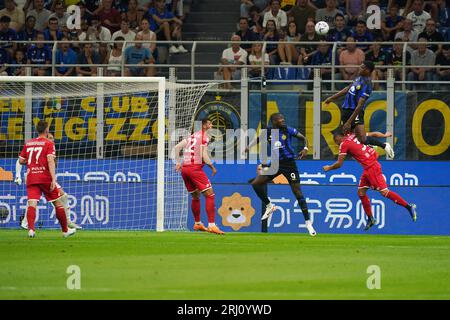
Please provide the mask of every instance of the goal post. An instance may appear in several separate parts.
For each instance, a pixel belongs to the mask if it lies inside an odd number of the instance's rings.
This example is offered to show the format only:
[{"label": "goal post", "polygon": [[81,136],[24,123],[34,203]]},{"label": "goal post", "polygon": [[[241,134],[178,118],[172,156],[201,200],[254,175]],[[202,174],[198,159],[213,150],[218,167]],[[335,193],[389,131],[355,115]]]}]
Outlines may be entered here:
[{"label": "goal post", "polygon": [[[58,181],[69,196],[69,206],[72,219],[87,229],[149,230],[187,230],[188,197],[181,176],[175,172],[170,156],[171,149],[182,137],[174,132],[190,132],[198,105],[204,94],[213,84],[180,84],[169,82],[163,77],[0,77],[0,91],[1,119],[0,142],[6,151],[0,157],[0,168],[14,173],[15,161],[25,140],[36,136],[34,127],[41,118],[49,122],[50,132],[54,135],[58,162],[57,172]],[[1,182],[3,191],[17,202],[8,204],[11,214],[7,221],[0,221],[0,227],[16,227],[20,216],[24,211],[25,186],[16,186],[13,181]],[[53,208],[43,200],[44,206],[38,208],[38,224],[46,228],[57,227]]]}]

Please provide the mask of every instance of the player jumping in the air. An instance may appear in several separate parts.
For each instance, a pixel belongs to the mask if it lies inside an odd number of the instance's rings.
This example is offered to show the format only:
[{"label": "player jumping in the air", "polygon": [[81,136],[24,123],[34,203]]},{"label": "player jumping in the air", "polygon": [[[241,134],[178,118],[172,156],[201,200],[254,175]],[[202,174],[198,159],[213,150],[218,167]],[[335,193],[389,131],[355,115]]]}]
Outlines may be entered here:
[{"label": "player jumping in the air", "polygon": [[62,194],[61,189],[56,180],[55,165],[56,153],[54,143],[47,138],[49,131],[49,124],[45,121],[41,120],[37,125],[37,131],[39,136],[26,142],[19,156],[20,164],[27,164],[26,183],[27,194],[28,200],[27,209],[28,233],[29,237],[35,237],[35,229],[36,207],[43,193],[48,201],[54,204],[56,216],[61,226],[63,232],[63,236],[66,237],[73,235],[77,229],[68,228],[67,223],[67,219],[64,206],[61,200]]},{"label": "player jumping in the air", "polygon": [[[70,212],[68,206],[68,197],[67,192],[66,194],[62,188],[61,187],[60,191],[62,195],[60,199],[60,200],[63,204],[64,207],[69,228],[79,229],[83,228],[70,220]],[[21,172],[22,168],[22,164],[20,163],[20,159],[18,159],[16,163],[15,183],[19,185],[23,184],[22,183]],[[27,215],[25,215],[22,220],[20,226],[24,229],[28,230],[28,226]],[[50,141],[54,142],[54,136],[50,133],[49,132],[47,137]],[[55,161],[55,167],[57,166],[56,162],[56,158]]]},{"label": "player jumping in the air", "polygon": [[[194,226],[194,230],[199,231],[205,231],[217,234],[224,234],[215,223],[215,195],[211,183],[209,179],[203,170],[205,164],[211,168],[213,177],[217,171],[209,157],[207,147],[209,139],[206,134],[207,130],[212,129],[212,122],[206,118],[202,120],[202,130],[194,133],[190,136],[179,143],[175,146],[176,171],[181,173],[183,179],[187,190],[191,195],[191,207],[194,217],[195,222]],[[200,219],[201,208],[200,197],[201,192],[205,196],[206,204],[206,210],[208,218],[208,229],[204,226]],[[183,148],[183,162],[181,165],[180,156],[180,152]]]},{"label": "player jumping in the air", "polygon": [[[265,185],[276,177],[281,174],[285,176],[289,183],[292,191],[298,202],[304,216],[306,228],[311,236],[315,236],[316,232],[313,227],[308,210],[306,200],[302,193],[300,185],[300,178],[295,160],[302,159],[307,155],[308,145],[306,137],[300,133],[297,129],[287,126],[284,117],[281,113],[276,113],[271,115],[271,127],[267,131],[268,142],[274,147],[271,151],[271,164],[278,160],[278,171],[273,174],[261,174],[249,181],[257,195],[266,206],[265,212],[261,220],[265,220],[276,210],[276,206],[269,201]],[[300,139],[304,141],[304,147],[297,155],[292,146],[292,138]],[[246,150],[247,153],[249,148],[257,141],[255,139]],[[268,163],[261,166],[268,168]],[[259,136],[258,140],[262,139]]]},{"label": "player jumping in the air", "polygon": [[334,134],[334,142],[339,145],[339,154],[338,159],[334,164],[324,166],[323,170],[327,172],[341,167],[347,155],[351,155],[364,169],[359,182],[358,191],[358,195],[361,200],[364,210],[368,218],[368,222],[365,228],[367,230],[377,223],[372,214],[370,200],[367,196],[366,193],[369,188],[379,191],[384,197],[388,198],[398,205],[405,207],[408,211],[414,222],[417,218],[416,209],[416,205],[411,203],[407,203],[400,195],[388,189],[386,182],[383,176],[381,166],[378,160],[378,154],[375,150],[368,146],[360,143],[354,134],[344,135],[340,130]]},{"label": "player jumping in the air", "polygon": [[341,107],[341,123],[343,132],[348,133],[353,130],[360,142],[367,145],[377,146],[385,149],[386,153],[389,158],[393,159],[395,155],[393,150],[390,144],[386,142],[384,143],[371,136],[366,135],[364,125],[364,112],[367,100],[370,96],[372,92],[372,85],[370,76],[374,68],[374,64],[370,61],[364,61],[362,65],[360,66],[358,76],[352,83],[337,93],[326,99],[323,103],[327,104],[341,96],[346,95],[343,103]]}]

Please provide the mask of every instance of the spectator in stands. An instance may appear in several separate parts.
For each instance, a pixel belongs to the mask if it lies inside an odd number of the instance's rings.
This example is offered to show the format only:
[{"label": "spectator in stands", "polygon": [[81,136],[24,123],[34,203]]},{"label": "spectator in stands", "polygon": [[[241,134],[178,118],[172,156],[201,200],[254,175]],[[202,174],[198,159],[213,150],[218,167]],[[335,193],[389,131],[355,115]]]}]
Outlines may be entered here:
[{"label": "spectator in stands", "polygon": [[[151,30],[150,29],[150,25],[148,20],[144,18],[143,18],[141,22],[141,29],[142,30],[137,33],[142,36],[142,40],[145,41],[156,41],[157,37],[155,33]],[[145,47],[149,48],[151,54],[155,60],[156,62],[157,56],[157,46],[156,42],[152,42],[154,43],[143,43],[142,46]]]},{"label": "spectator in stands", "polygon": [[93,47],[93,44],[87,42],[83,44],[83,49],[78,55],[77,62],[80,66],[76,66],[76,72],[78,76],[97,76],[98,72],[96,64],[100,64],[100,57]]},{"label": "spectator in stands", "polygon": [[[411,65],[413,66],[408,74],[407,79],[409,81],[438,81],[436,70],[428,67],[419,67],[422,66],[430,66],[435,65],[436,57],[435,53],[429,49],[427,49],[427,40],[424,38],[419,38],[418,42],[420,42],[417,49],[412,52],[411,59]],[[417,90],[419,89],[432,90],[432,84],[416,85],[408,84],[408,90]]]},{"label": "spectator in stands", "polygon": [[250,8],[254,7],[258,8],[259,11],[263,11],[269,4],[270,0],[241,0],[240,15],[242,17],[248,17],[250,12]]},{"label": "spectator in stands", "polygon": [[14,59],[12,60],[11,64],[16,65],[23,65],[21,66],[11,66],[9,70],[9,75],[14,76],[25,76],[26,74],[26,68],[25,66],[27,63],[25,52],[21,49],[17,49],[15,53]]},{"label": "spectator in stands", "polygon": [[[109,29],[103,26],[102,27],[100,16],[93,16],[91,20],[91,27],[88,28],[87,35],[87,40],[94,41],[100,41],[93,45],[93,49],[99,53],[100,59],[100,63],[104,62],[107,55],[108,45],[105,41],[111,41],[111,33]],[[82,41],[86,40],[80,37],[80,40]]]},{"label": "spectator in stands", "polygon": [[[368,29],[365,21],[359,20],[361,21],[358,21],[354,31],[352,32],[352,36],[355,40],[357,42],[371,42],[375,39],[374,38],[372,34]],[[365,52],[369,49],[369,45],[367,44],[361,44],[356,46]]]},{"label": "spectator in stands", "polygon": [[87,10],[91,15],[95,15],[95,11],[100,7],[102,0],[80,0],[84,3]]},{"label": "spectator in stands", "polygon": [[[366,53],[365,58],[366,60],[371,61],[373,62],[375,66],[382,66],[387,64],[388,60],[387,56],[384,51],[381,50],[381,46],[379,42],[375,42],[370,46],[370,50]],[[384,80],[385,78],[385,73],[384,69],[376,68],[375,68],[372,73],[372,80]],[[379,83],[374,82],[373,86],[375,90],[379,90],[380,86],[380,83]],[[381,39],[377,40],[381,41]]]},{"label": "spectator in stands", "polygon": [[[38,32],[36,38],[37,43],[29,48],[27,52],[27,64],[40,65],[50,65],[52,60],[52,53],[50,48],[43,43],[45,40],[44,34],[42,32]],[[50,75],[50,68],[46,67],[32,67],[32,75],[37,76],[45,76]]]},{"label": "spectator in stands", "polygon": [[355,26],[358,20],[364,15],[366,10],[367,2],[366,0],[346,0],[345,2],[347,17],[347,25],[350,26]]},{"label": "spectator in stands", "polygon": [[[34,29],[36,20],[34,16],[28,16],[26,19],[25,28],[24,26],[23,30],[18,33],[18,40],[23,41],[32,41],[36,39],[37,33],[38,32],[35,28]],[[19,46],[24,47],[27,45],[22,44]]]},{"label": "spectator in stands", "polygon": [[46,41],[56,41],[61,40],[64,35],[62,31],[59,28],[58,20],[57,18],[53,16],[54,17],[50,17],[48,22],[48,26],[43,32]]},{"label": "spectator in stands", "polygon": [[[355,39],[351,36],[347,38],[346,44],[346,48],[340,53],[339,60],[339,64],[344,67],[340,68],[341,75],[343,80],[350,80],[354,79],[358,72],[358,66],[362,64],[365,59],[365,55],[363,51],[356,46]],[[350,67],[346,66],[353,65]]]},{"label": "spectator in stands", "polygon": [[94,13],[96,15],[100,18],[101,23],[104,27],[108,28],[112,34],[120,29],[121,15],[119,11],[112,6],[112,0],[102,0],[101,4],[98,8]]},{"label": "spectator in stands", "polygon": [[7,70],[9,69],[8,65],[10,62],[10,57],[7,51],[4,49],[0,47],[0,76],[7,76],[8,74]]},{"label": "spectator in stands", "polygon": [[[381,5],[380,0],[367,0],[367,7],[374,6],[380,7],[380,22],[384,21],[385,19],[386,14]],[[368,22],[372,23],[376,21],[374,21],[373,12],[369,11],[364,13],[359,20],[363,21],[367,23]],[[381,28],[370,28],[370,31],[374,38],[381,38],[383,37],[382,30]]]},{"label": "spectator in stands", "polygon": [[[277,42],[280,40],[280,36],[277,30],[276,25],[274,20],[268,20],[266,26],[266,32],[264,35],[263,40],[269,42]],[[270,64],[273,65],[279,64],[278,47],[278,45],[273,43],[267,43],[266,46],[266,52],[268,53],[270,61]]]},{"label": "spectator in stands", "polygon": [[351,32],[349,28],[347,26],[346,28],[345,19],[343,15],[339,13],[340,14],[336,14],[335,19],[335,28],[330,30],[327,36],[327,41],[334,42],[345,42],[348,37],[351,36]]},{"label": "spectator in stands", "polygon": [[[331,76],[332,70],[331,66],[332,64],[332,50],[331,46],[325,43],[320,43],[317,50],[311,57],[311,65],[315,66],[318,65],[326,65],[331,67],[329,68],[320,68],[321,79],[326,80],[331,80]],[[310,80],[312,80],[314,76],[313,71],[310,74]],[[309,83],[309,88],[312,89],[312,83]],[[336,62],[337,64],[337,59]]]},{"label": "spectator in stands", "polygon": [[322,9],[317,9],[316,14],[315,20],[318,21],[324,21],[328,23],[332,30],[335,26],[335,17],[339,12],[342,16],[343,14],[341,11],[336,8],[336,0],[326,0],[326,7]]},{"label": "spectator in stands", "polygon": [[297,30],[297,26],[294,20],[288,23],[288,30],[285,37],[282,41],[286,41],[291,43],[280,43],[278,46],[278,54],[281,60],[280,64],[284,65],[286,64],[290,65],[298,61],[299,51],[299,46],[291,42],[300,42],[300,35]]},{"label": "spectator in stands", "polygon": [[262,28],[263,21],[263,17],[261,17],[258,7],[254,6],[250,8],[249,15],[249,29],[258,34],[258,35],[262,35],[263,33],[263,26]]},{"label": "spectator in stands", "polygon": [[18,7],[14,0],[5,0],[5,8],[1,10],[0,11],[0,17],[4,16],[8,16],[11,20],[10,27],[17,32],[19,32],[22,28],[25,22],[24,12],[23,12],[22,8],[18,8]]},{"label": "spectator in stands", "polygon": [[68,19],[70,15],[66,12],[66,8],[64,2],[61,0],[60,1],[56,1],[54,5],[54,9],[55,13],[53,13],[50,17],[50,18],[54,17],[57,19],[58,25],[59,30],[66,32],[68,31],[67,24]]},{"label": "spectator in stands", "polygon": [[[403,64],[403,44],[401,43],[396,43],[393,45],[393,49],[392,51],[388,56],[387,60],[389,65],[398,66],[402,66]],[[401,68],[396,68],[394,69],[395,79],[398,80],[403,80],[403,73]],[[406,50],[406,56],[405,65],[409,65],[411,57],[410,53]],[[401,38],[396,40],[396,42],[402,42]]]},{"label": "spectator in stands", "polygon": [[389,13],[381,23],[381,26],[384,40],[389,41],[393,41],[395,37],[396,32],[397,32],[401,29],[403,25],[404,17],[400,15],[399,14],[399,7],[394,2],[389,9]]},{"label": "spectator in stands", "polygon": [[263,27],[267,29],[267,22],[272,19],[275,23],[277,30],[281,30],[282,28],[286,28],[288,20],[287,21],[287,16],[286,12],[280,9],[280,0],[271,0],[270,9],[269,11],[268,11],[264,14]]},{"label": "spectator in stands", "polygon": [[[247,59],[248,55],[247,51],[240,47],[239,41],[242,41],[238,35],[233,35],[231,38],[232,43],[230,48],[225,49],[222,54],[221,63],[223,66],[219,72],[222,72],[224,81],[236,80],[240,80],[241,76],[241,72],[240,68],[235,66],[241,65],[245,65],[247,63]],[[227,82],[223,86],[228,89],[231,89],[232,87],[231,83]]]},{"label": "spectator in stands", "polygon": [[[125,68],[125,76],[155,76],[155,68],[151,65],[154,65],[155,61],[154,57],[152,56],[149,48],[143,46],[142,43],[137,42],[133,45],[125,49],[124,58],[125,64],[132,65],[141,65],[139,66],[129,66]],[[142,34],[137,33],[134,41],[142,41],[143,39]]]},{"label": "spectator in stands", "polygon": [[422,32],[423,32],[424,29],[426,24],[426,21],[431,18],[430,14],[427,12],[423,10],[424,5],[424,1],[422,0],[414,0],[412,7],[413,11],[412,11],[405,17],[413,22],[413,28],[418,34]]},{"label": "spectator in stands", "polygon": [[[249,63],[251,66],[249,69],[249,76],[252,78],[261,77],[261,73],[262,69],[261,68],[262,65],[269,65],[270,61],[269,56],[266,52],[263,53],[262,50],[263,45],[260,43],[253,43],[251,53],[249,57]],[[265,72],[266,75],[268,71],[266,67]]]},{"label": "spectator in stands", "polygon": [[438,19],[434,19],[435,21],[439,21],[439,25],[442,27],[450,27],[450,7],[446,7],[446,0],[436,0],[436,4],[438,12]]},{"label": "spectator in stands", "polygon": [[[403,31],[399,32],[395,35],[395,40],[400,39],[405,42],[417,42],[418,37],[418,33],[412,28],[413,24],[411,20],[409,19],[405,19],[403,23]],[[412,45],[408,45],[407,49],[412,55],[412,51],[418,46],[415,44],[410,44]]]},{"label": "spectator in stands", "polygon": [[[128,41],[133,41],[135,38],[136,33],[134,31],[130,30],[130,25],[127,19],[122,19],[121,24],[121,29],[113,34],[111,40],[114,41],[119,37],[122,37],[125,41],[130,42]],[[149,24],[147,20],[147,25]]]},{"label": "spectator in stands", "polygon": [[86,5],[84,1],[79,1],[77,4],[77,5],[80,9],[80,18],[82,21],[85,20],[89,23],[87,24],[89,24],[93,15],[92,14],[89,10],[88,11]]},{"label": "spectator in stands", "polygon": [[[249,27],[248,19],[244,17],[241,17],[239,21],[239,29],[235,34],[239,36],[243,42],[248,41],[256,41],[260,40],[259,35],[250,30]],[[252,49],[252,45],[243,43],[242,42],[241,47],[245,50],[250,54],[250,53]]]},{"label": "spectator in stands", "polygon": [[[448,44],[444,44],[446,45],[443,45],[441,53],[438,54],[436,58],[436,65],[442,66],[446,66],[447,67],[438,68],[437,71],[438,76],[440,81],[450,81],[450,45]],[[441,87],[444,90],[449,90],[450,88],[450,84],[442,84]]]},{"label": "spectator in stands", "polygon": [[[181,34],[182,30],[181,28],[183,23],[181,20],[174,16],[174,14],[166,9],[164,4],[164,0],[154,0],[155,7],[150,9],[146,15],[150,23],[150,29],[157,34],[157,40],[165,40],[170,41],[174,38],[177,40],[181,40]],[[173,43],[169,49],[169,53],[183,53],[188,52],[181,43],[177,48]]]},{"label": "spectator in stands", "polygon": [[[24,4],[23,3],[23,8],[24,12],[28,12],[31,10],[36,8],[36,5],[34,0],[26,0]],[[43,0],[43,8],[44,8],[51,11],[52,1],[53,0]],[[21,0],[22,3],[25,1]],[[20,5],[19,6],[20,8]]]},{"label": "spectator in stands", "polygon": [[298,0],[296,6],[293,7],[288,13],[289,18],[292,19],[296,23],[297,27],[299,33],[302,34],[305,32],[306,23],[310,20],[314,20],[316,15],[316,9],[309,5],[309,1],[307,0]]},{"label": "spectator in stands", "polygon": [[[300,47],[300,52],[297,64],[310,64],[310,56],[314,53],[317,48],[317,45],[313,44],[302,44]],[[315,26],[314,22],[310,21],[306,24],[306,30],[305,34],[302,35],[300,39],[301,42],[316,42],[320,41],[320,38],[315,31]]]},{"label": "spectator in stands", "polygon": [[12,57],[14,56],[14,53],[17,48],[17,44],[18,43],[12,42],[17,40],[17,32],[9,27],[11,19],[9,16],[2,16],[0,19],[0,41],[6,41],[2,43],[0,43],[0,47],[4,49],[8,52],[9,56]]},{"label": "spectator in stands", "polygon": [[[444,38],[441,33],[439,33],[436,29],[436,22],[432,19],[428,19],[426,22],[425,30],[421,33],[419,34],[418,38],[423,38],[427,39],[428,42],[444,42]],[[432,44],[427,46],[427,47],[438,55],[441,53],[442,49],[442,44]]]},{"label": "spectator in stands", "polygon": [[122,21],[125,20],[129,22],[129,28],[131,28],[131,30],[137,30],[143,17],[143,11],[139,10],[137,0],[131,0],[128,2],[128,6],[126,11],[122,13]]},{"label": "spectator in stands", "polygon": [[55,69],[56,76],[75,76],[75,66],[65,66],[68,65],[73,65],[77,64],[77,55],[75,51],[70,47],[69,39],[66,37],[62,37],[62,42],[59,47],[56,51],[55,56],[55,63],[57,66]]},{"label": "spectator in stands", "polygon": [[[107,76],[121,76],[122,51],[124,38],[120,36],[116,38],[112,49],[109,53],[108,59]],[[122,24],[123,22],[125,20],[122,20]]]},{"label": "spectator in stands", "polygon": [[393,5],[397,5],[399,8],[399,14],[400,14],[405,18],[408,13],[409,13],[412,2],[412,0],[389,0],[387,8],[388,12]]},{"label": "spectator in stands", "polygon": [[35,29],[38,31],[43,31],[47,26],[48,19],[52,13],[51,11],[47,10],[44,6],[44,0],[34,0],[34,8],[28,11],[27,12],[27,17],[30,16],[34,16],[36,20],[35,25]]}]

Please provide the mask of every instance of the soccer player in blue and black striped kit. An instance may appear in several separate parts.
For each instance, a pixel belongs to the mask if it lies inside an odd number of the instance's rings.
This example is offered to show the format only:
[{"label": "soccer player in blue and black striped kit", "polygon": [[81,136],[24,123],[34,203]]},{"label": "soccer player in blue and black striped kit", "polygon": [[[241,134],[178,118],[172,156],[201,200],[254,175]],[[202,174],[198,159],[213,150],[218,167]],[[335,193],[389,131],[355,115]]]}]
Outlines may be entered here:
[{"label": "soccer player in blue and black striped kit", "polygon": [[341,107],[341,121],[342,129],[344,133],[354,132],[360,142],[367,145],[378,146],[385,149],[387,156],[392,159],[394,158],[394,151],[388,142],[384,143],[371,136],[367,136],[364,126],[364,111],[367,104],[367,101],[372,92],[372,85],[370,76],[374,69],[374,64],[370,61],[364,61],[360,67],[358,75],[352,84],[351,84],[332,96],[326,99],[324,103],[328,104],[332,101],[341,96],[346,95],[343,103]]},{"label": "soccer player in blue and black striped kit", "polygon": [[[271,126],[267,131],[267,142],[271,147],[271,165],[263,163],[261,173],[256,177],[249,181],[258,196],[265,205],[266,209],[264,214],[262,220],[266,219],[276,210],[276,206],[270,202],[265,186],[270,181],[281,174],[285,176],[289,183],[292,191],[297,200],[305,219],[305,224],[308,231],[311,236],[315,236],[316,234],[311,221],[307,206],[306,200],[303,195],[300,186],[300,178],[296,163],[296,159],[303,159],[307,154],[307,140],[305,136],[300,133],[297,129],[287,126],[284,117],[281,113],[276,113],[271,115]],[[292,138],[300,139],[304,141],[304,147],[300,152],[296,153],[292,145]],[[270,169],[275,170],[276,165],[273,164],[278,161],[278,167],[276,172],[269,172]],[[255,142],[262,139],[262,135],[259,138],[249,145],[249,147]],[[246,149],[247,153],[249,148]]]}]

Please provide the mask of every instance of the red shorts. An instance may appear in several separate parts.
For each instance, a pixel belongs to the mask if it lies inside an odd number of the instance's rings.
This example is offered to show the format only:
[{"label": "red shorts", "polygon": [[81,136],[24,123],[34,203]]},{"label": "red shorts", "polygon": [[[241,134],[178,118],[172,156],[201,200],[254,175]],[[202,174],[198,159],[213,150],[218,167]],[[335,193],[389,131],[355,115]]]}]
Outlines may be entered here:
[{"label": "red shorts", "polygon": [[212,187],[209,179],[201,167],[197,166],[182,166],[181,174],[188,192],[190,193],[194,192],[198,190],[198,191],[202,192]]},{"label": "red shorts", "polygon": [[27,192],[28,200],[34,200],[39,201],[41,197],[42,193],[43,193],[47,201],[52,202],[60,198],[63,194],[62,188],[57,182],[55,187],[51,192],[50,189],[50,183],[46,183],[44,184],[39,184],[27,185],[26,190],[27,188]]},{"label": "red shorts", "polygon": [[364,170],[361,176],[359,184],[359,188],[372,188],[372,189],[380,191],[388,188],[386,182],[386,181],[382,173],[381,166],[378,162],[377,163],[368,168]]}]

